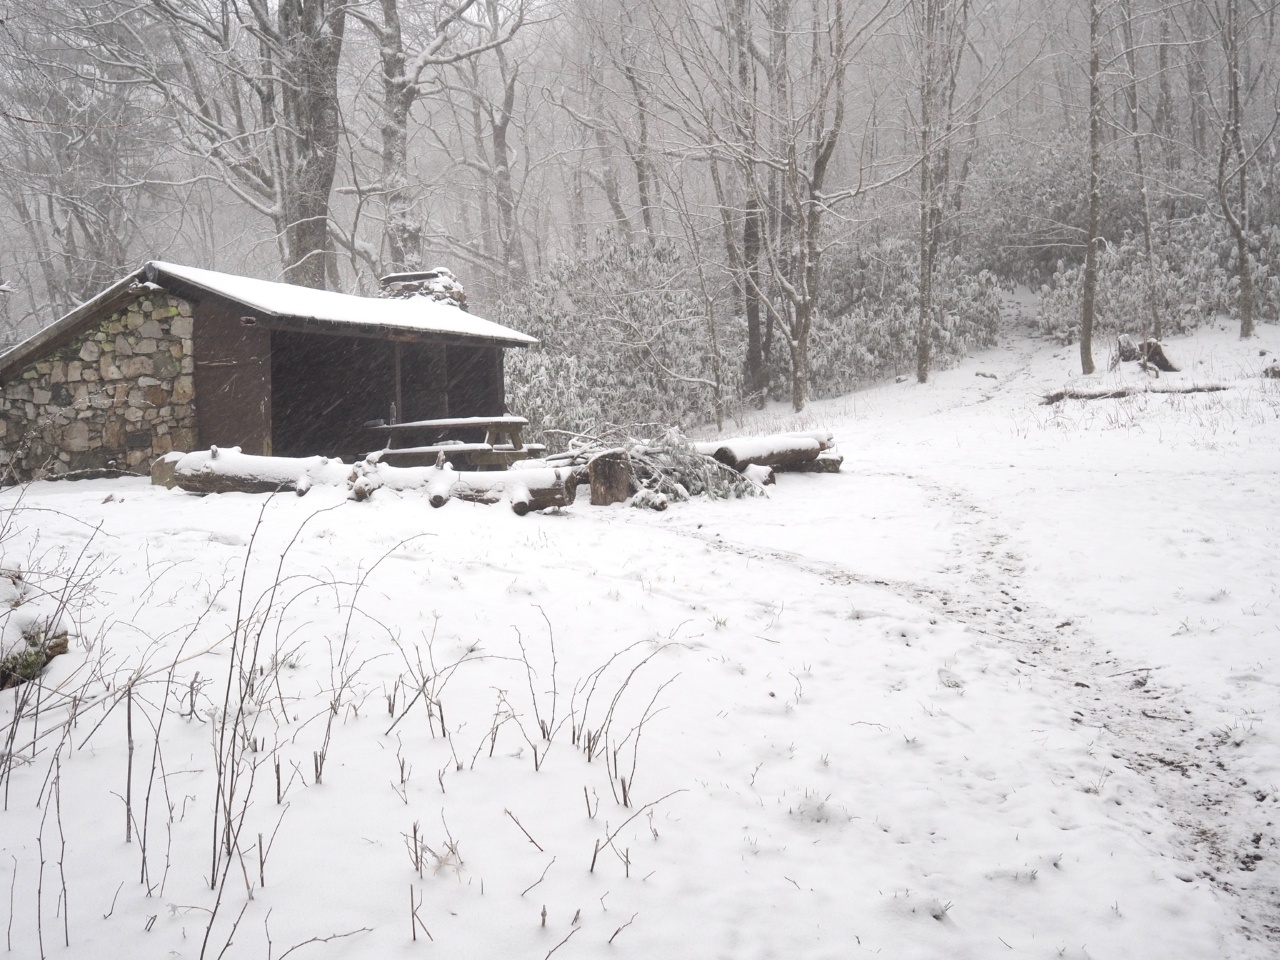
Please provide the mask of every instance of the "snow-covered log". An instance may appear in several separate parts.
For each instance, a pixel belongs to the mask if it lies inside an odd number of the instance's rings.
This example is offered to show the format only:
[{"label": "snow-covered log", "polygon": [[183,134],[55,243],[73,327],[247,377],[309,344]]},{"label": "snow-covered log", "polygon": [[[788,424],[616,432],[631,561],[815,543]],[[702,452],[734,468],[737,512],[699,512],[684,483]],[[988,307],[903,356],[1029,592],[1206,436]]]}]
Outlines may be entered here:
[{"label": "snow-covered log", "polygon": [[1226,391],[1231,388],[1229,384],[1221,383],[1207,383],[1203,384],[1175,384],[1167,386],[1124,386],[1114,387],[1089,385],[1064,389],[1044,395],[1040,405],[1052,405],[1068,399],[1085,400],[1114,399],[1143,394],[1184,394],[1216,392]]},{"label": "snow-covered log", "polygon": [[293,491],[302,496],[314,485],[341,486],[347,484],[352,468],[338,459],[318,456],[303,458],[269,457],[243,454],[239,447],[219,448],[215,446],[206,451],[195,452],[161,462],[172,470],[170,476],[167,469],[157,472],[152,481],[164,484],[166,480],[186,491],[203,494],[229,492],[260,493],[282,491]]},{"label": "snow-covered log", "polygon": [[824,431],[811,432],[728,439],[695,443],[695,449],[741,472],[749,465],[753,464],[778,468],[816,460],[820,453],[832,447],[832,433]]},{"label": "snow-covered log", "polygon": [[750,464],[743,471],[743,475],[748,479],[762,486],[776,485],[775,470],[771,467],[755,464]]},{"label": "snow-covered log", "polygon": [[482,503],[509,502],[514,512],[521,516],[532,510],[568,505],[573,502],[577,482],[571,470],[554,468],[526,469],[514,471],[456,471],[446,465],[427,467],[397,467],[378,462],[362,461],[353,467],[352,496],[358,500],[368,499],[377,489],[384,488],[400,491],[422,491],[433,507],[440,507],[453,498]]}]

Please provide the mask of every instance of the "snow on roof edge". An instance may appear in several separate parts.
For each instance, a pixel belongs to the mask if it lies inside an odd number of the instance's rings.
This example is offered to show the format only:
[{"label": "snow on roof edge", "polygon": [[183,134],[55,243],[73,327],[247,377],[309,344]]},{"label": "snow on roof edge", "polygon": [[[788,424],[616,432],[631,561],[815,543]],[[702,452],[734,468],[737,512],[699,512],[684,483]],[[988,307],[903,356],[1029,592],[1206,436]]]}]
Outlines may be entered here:
[{"label": "snow on roof edge", "polygon": [[275,317],[317,321],[355,327],[374,327],[479,339],[509,346],[526,346],[538,343],[536,338],[466,312],[451,304],[422,298],[386,299],[330,292],[281,282],[260,280],[159,261],[150,261],[144,267],[148,279],[155,280],[169,277]]}]

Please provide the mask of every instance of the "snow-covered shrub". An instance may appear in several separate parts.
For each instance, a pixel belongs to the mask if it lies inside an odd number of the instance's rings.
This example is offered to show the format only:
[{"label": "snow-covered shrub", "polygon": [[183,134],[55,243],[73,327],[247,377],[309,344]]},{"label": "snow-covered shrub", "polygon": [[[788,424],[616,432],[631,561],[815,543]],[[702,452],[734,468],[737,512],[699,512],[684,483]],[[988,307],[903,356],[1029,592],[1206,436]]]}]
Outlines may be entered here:
[{"label": "snow-covered shrub", "polygon": [[[534,432],[547,428],[584,433],[599,432],[605,424],[647,428],[632,432],[652,433],[660,426],[712,422],[737,393],[744,337],[734,323],[719,319],[714,341],[706,301],[696,288],[697,275],[673,247],[639,248],[616,244],[594,256],[562,261],[528,287],[502,304],[496,319],[539,338],[540,345],[507,354],[508,404],[513,411],[529,418]],[[555,447],[562,438],[552,434],[545,439]]]},{"label": "snow-covered shrub", "polygon": [[[885,240],[844,256],[832,255],[826,267],[827,282],[821,312],[814,325],[811,359],[814,397],[833,396],[851,390],[858,381],[914,367],[918,305],[919,249],[909,240]],[[1001,292],[995,276],[987,270],[973,272],[961,259],[943,258],[934,289],[936,314],[933,329],[933,366],[944,368],[972,348],[994,344],[1000,318]]]},{"label": "snow-covered shrub", "polygon": [[[1153,291],[1163,335],[1184,333],[1222,314],[1238,314],[1239,285],[1235,246],[1219,223],[1206,214],[1166,225],[1160,238]],[[1131,334],[1145,337],[1155,334],[1147,304],[1148,277],[1143,237],[1130,233],[1114,244],[1104,244],[1100,251],[1095,313],[1095,334]],[[1043,289],[1038,325],[1042,333],[1067,344],[1078,338],[1081,313],[1083,266],[1060,266]],[[1269,225],[1259,231],[1251,248],[1255,298],[1255,317],[1262,321],[1275,320],[1280,313],[1280,227]]]},{"label": "snow-covered shrub", "polygon": [[74,556],[62,549],[36,555],[18,556],[7,548],[24,516],[22,506],[10,504],[0,508],[0,690],[30,680],[39,675],[52,657],[66,652],[77,615],[91,598],[97,569],[96,561],[83,552]]}]

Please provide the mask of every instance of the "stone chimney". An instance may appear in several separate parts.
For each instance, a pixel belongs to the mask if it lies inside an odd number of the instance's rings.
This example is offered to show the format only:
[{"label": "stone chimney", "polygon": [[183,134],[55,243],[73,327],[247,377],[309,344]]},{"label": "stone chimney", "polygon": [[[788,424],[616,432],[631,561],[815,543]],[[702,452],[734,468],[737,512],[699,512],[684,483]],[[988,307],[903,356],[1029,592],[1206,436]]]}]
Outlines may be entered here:
[{"label": "stone chimney", "polygon": [[379,297],[391,299],[409,299],[420,296],[436,301],[450,303],[466,311],[466,295],[463,286],[448,268],[438,267],[430,270],[389,274],[380,279],[381,288]]}]

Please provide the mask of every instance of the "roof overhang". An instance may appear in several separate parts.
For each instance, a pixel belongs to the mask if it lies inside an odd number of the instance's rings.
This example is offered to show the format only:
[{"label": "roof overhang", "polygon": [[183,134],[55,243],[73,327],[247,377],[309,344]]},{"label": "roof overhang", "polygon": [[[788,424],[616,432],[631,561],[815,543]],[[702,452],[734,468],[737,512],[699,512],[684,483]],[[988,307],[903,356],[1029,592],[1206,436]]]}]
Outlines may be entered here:
[{"label": "roof overhang", "polygon": [[248,315],[268,329],[316,335],[357,337],[398,342],[480,346],[523,347],[538,344],[538,339],[429,298],[389,299],[363,297],[238,276],[152,260],[0,356],[0,382],[16,368],[24,367],[74,337],[99,313],[110,312],[157,287],[194,302],[212,297]]},{"label": "roof overhang", "polygon": [[425,298],[389,299],[353,296],[289,284],[236,276],[155,261],[144,266],[147,280],[194,301],[213,297],[243,312],[268,329],[313,334],[369,338],[405,342],[431,342],[508,347],[523,347],[536,344],[538,339],[466,312],[454,305]]},{"label": "roof overhang", "polygon": [[0,356],[0,381],[4,381],[15,368],[24,367],[52,349],[73,338],[85,320],[101,311],[110,311],[131,301],[149,290],[145,280],[145,269],[139,269],[111,286]]}]

